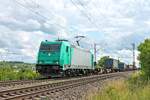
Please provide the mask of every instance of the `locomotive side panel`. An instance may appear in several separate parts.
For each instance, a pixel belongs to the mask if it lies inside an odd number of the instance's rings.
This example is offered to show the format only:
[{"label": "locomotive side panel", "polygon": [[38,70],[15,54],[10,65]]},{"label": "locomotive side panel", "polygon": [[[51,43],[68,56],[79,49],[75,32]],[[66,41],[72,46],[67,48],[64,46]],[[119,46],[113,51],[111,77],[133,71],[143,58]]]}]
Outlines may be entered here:
[{"label": "locomotive side panel", "polygon": [[82,49],[81,48],[73,47],[72,55],[71,60],[71,66],[73,66],[77,68],[84,69],[92,69],[93,68],[92,63],[92,57],[90,52]]}]

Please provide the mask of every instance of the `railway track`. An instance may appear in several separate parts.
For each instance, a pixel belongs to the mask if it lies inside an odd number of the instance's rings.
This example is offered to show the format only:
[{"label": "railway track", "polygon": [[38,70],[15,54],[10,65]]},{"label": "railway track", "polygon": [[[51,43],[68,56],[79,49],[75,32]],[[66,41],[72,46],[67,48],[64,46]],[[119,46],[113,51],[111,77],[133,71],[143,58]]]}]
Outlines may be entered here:
[{"label": "railway track", "polygon": [[52,81],[52,79],[45,79],[43,80],[23,80],[9,81],[0,81],[0,87],[5,87],[18,85],[22,85],[29,84],[38,83],[45,82]]},{"label": "railway track", "polygon": [[12,89],[8,90],[0,91],[0,100],[30,100],[30,99],[32,100],[36,98],[41,98],[43,96],[48,96],[54,93],[75,87],[81,86],[87,84],[98,81],[103,80],[110,78],[119,76],[123,75],[128,72],[117,72],[119,73],[115,73],[100,75],[96,75],[85,77],[74,79],[69,79],[66,81],[59,82],[55,83],[40,85],[29,87],[20,88],[16,89]]},{"label": "railway track", "polygon": [[[52,81],[50,82],[55,81],[53,82],[58,81],[64,81],[72,78],[72,77],[68,77],[66,78],[59,78],[51,79],[47,79],[33,80],[21,80],[7,81],[0,81],[0,87],[7,87],[21,85],[32,84],[46,82],[44,83],[48,82]],[[80,76],[76,77],[73,77],[74,78],[78,78],[83,77],[85,76]]]}]

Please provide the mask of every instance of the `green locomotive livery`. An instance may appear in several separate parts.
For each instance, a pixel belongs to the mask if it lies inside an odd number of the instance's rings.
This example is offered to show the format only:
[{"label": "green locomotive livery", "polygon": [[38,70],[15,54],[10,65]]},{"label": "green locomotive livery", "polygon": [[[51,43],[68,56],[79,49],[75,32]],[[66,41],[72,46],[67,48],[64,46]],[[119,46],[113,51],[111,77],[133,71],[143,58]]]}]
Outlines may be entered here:
[{"label": "green locomotive livery", "polygon": [[65,40],[59,40],[51,42],[46,40],[47,41],[42,41],[40,47],[38,54],[37,62],[36,67],[36,69],[42,76],[47,77],[53,77],[70,76],[81,75],[91,73],[95,68],[93,58],[93,54],[89,51],[74,45],[73,45],[69,42]]}]

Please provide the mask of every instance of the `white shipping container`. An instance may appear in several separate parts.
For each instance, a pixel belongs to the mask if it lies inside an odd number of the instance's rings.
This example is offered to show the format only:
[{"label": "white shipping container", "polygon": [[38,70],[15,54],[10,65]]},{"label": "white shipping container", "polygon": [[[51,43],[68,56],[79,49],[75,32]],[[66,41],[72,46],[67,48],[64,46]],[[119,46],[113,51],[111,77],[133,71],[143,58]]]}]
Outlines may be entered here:
[{"label": "white shipping container", "polygon": [[113,60],[113,68],[118,68],[118,60],[114,59]]}]

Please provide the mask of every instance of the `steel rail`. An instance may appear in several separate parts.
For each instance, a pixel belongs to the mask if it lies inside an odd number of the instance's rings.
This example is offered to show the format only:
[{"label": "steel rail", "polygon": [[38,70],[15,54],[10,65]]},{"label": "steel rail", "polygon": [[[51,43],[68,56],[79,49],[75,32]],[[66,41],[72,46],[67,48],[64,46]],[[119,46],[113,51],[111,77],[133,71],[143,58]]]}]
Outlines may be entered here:
[{"label": "steel rail", "polygon": [[0,87],[5,87],[9,86],[22,85],[29,84],[43,82],[47,82],[53,80],[51,79],[45,79],[43,80],[23,80],[9,81],[0,81]]}]

